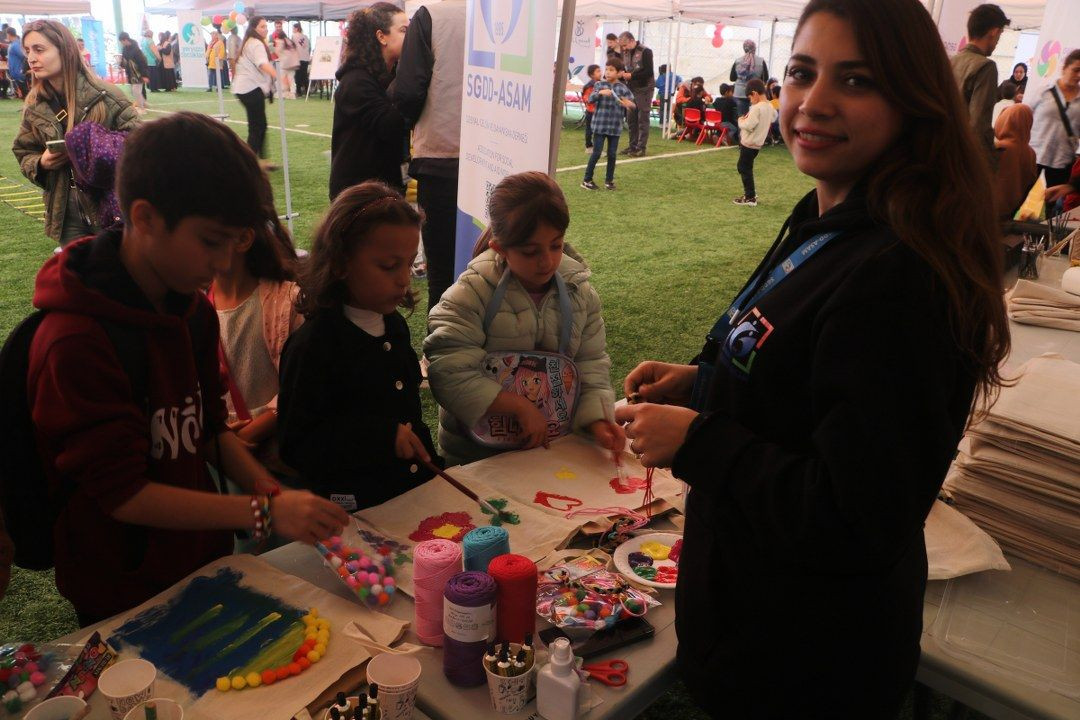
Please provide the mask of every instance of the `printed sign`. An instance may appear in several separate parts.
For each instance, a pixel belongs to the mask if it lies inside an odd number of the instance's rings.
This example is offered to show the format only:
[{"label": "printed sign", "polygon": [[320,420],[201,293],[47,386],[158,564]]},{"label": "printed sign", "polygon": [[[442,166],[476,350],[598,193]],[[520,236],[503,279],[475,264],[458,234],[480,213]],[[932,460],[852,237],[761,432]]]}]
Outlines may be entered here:
[{"label": "printed sign", "polygon": [[340,63],[342,47],[342,38],[338,36],[331,37],[325,36],[316,39],[311,55],[311,63],[308,77],[312,80],[333,80]]},{"label": "printed sign", "polygon": [[201,23],[201,15],[199,11],[179,10],[177,14],[177,21],[179,28],[179,43],[181,70],[185,88],[207,88],[209,83],[205,56],[206,40],[203,34]]},{"label": "printed sign", "polygon": [[1047,0],[1043,21],[1038,39],[1035,46],[1035,56],[1029,60],[1023,60],[1029,64],[1028,81],[1024,97],[1025,104],[1033,105],[1041,100],[1053,103],[1052,97],[1044,91],[1059,79],[1065,58],[1080,45],[1080,13],[1076,12],[1075,0]]},{"label": "printed sign", "polygon": [[597,19],[593,17],[579,17],[575,18],[568,62],[568,78],[577,80],[584,84],[590,81],[586,71],[588,66],[596,63],[597,48],[596,43]]},{"label": "printed sign", "polygon": [[102,21],[84,16],[81,20],[81,32],[85,47],[90,56],[90,65],[99,77],[107,77],[108,72],[103,25]]}]

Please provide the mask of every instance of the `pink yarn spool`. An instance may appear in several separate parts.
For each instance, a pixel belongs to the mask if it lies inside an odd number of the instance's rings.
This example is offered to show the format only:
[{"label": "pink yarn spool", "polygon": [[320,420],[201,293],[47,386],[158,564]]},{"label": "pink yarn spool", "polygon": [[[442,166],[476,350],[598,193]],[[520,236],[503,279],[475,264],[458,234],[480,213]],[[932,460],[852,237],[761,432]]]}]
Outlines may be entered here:
[{"label": "pink yarn spool", "polygon": [[443,603],[444,591],[447,581],[462,570],[462,549],[459,544],[445,539],[425,540],[415,546],[413,556],[414,612],[414,628],[421,643],[440,648],[443,644]]}]

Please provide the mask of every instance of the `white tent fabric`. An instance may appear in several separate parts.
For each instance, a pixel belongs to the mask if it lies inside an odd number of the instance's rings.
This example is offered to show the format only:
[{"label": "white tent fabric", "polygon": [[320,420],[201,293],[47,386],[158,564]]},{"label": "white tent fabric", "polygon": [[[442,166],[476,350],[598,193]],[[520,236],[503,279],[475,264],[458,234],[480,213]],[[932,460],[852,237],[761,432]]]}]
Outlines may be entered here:
[{"label": "white tent fabric", "polygon": [[0,0],[0,15],[24,15],[34,17],[49,15],[72,15],[91,14],[90,0]]},{"label": "white tent fabric", "polygon": [[[264,0],[252,4],[254,10],[257,14],[268,17],[284,17],[290,19],[314,19],[337,20],[345,19],[352,11],[373,4],[376,0],[325,0],[321,2],[314,0]],[[190,10],[199,10],[205,17],[217,14],[226,15],[235,8],[235,0],[171,0],[162,4],[146,7],[146,13],[166,15],[175,15],[177,11]]]}]

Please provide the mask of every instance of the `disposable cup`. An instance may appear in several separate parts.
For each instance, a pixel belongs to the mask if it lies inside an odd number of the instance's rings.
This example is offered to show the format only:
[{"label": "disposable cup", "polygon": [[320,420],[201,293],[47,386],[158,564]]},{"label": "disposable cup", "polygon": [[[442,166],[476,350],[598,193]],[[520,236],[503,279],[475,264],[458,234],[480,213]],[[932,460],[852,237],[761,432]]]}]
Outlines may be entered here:
[{"label": "disposable cup", "polygon": [[126,714],[124,720],[145,720],[146,712],[146,707],[151,701],[155,704],[158,720],[183,720],[184,716],[184,712],[183,708],[180,704],[173,700],[165,698],[153,698],[134,707]]},{"label": "disposable cup", "polygon": [[[525,673],[512,677],[503,677],[492,671],[484,664],[492,706],[495,711],[504,714],[514,714],[522,711],[528,702],[530,694],[530,688],[534,667],[530,667]],[[511,656],[515,656],[520,647],[517,643],[511,643]]]},{"label": "disposable cup", "polygon": [[68,720],[76,716],[86,708],[86,703],[83,699],[73,696],[59,696],[44,701],[27,712],[23,720]]},{"label": "disposable cup", "polygon": [[134,707],[152,698],[157,671],[153,664],[143,659],[132,659],[119,662],[105,670],[101,675],[98,682],[98,688],[107,701],[114,720],[124,720],[126,714]]},{"label": "disposable cup", "polygon": [[382,653],[372,658],[368,663],[367,672],[368,681],[378,685],[378,698],[382,720],[412,720],[415,704],[415,700],[421,674],[421,663],[411,655],[403,655],[388,653]]}]

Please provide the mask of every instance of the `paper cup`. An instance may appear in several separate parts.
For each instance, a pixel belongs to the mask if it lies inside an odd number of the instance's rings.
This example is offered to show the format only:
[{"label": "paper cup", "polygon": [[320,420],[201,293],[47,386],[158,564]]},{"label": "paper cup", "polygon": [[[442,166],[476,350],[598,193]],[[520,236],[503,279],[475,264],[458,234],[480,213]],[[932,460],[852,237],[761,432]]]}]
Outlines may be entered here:
[{"label": "paper cup", "polygon": [[59,696],[44,701],[33,708],[24,716],[24,720],[68,720],[86,708],[86,702],[80,698],[72,696]]},{"label": "paper cup", "polygon": [[173,700],[165,698],[155,698],[150,701],[143,702],[131,709],[125,716],[124,720],[145,720],[146,705],[152,701],[156,707],[158,720],[183,720],[184,715],[184,711],[181,705]]},{"label": "paper cup", "polygon": [[369,683],[375,683],[379,686],[378,697],[382,720],[412,720],[415,703],[415,699],[421,673],[421,663],[412,655],[401,655],[389,653],[382,653],[372,658],[368,663],[367,676]]},{"label": "paper cup", "polygon": [[131,659],[114,664],[101,674],[97,686],[107,701],[114,720],[123,720],[131,709],[153,697],[154,682],[156,678],[156,667],[151,663],[142,659]]},{"label": "paper cup", "polygon": [[[530,694],[530,686],[535,664],[524,673],[514,677],[503,677],[491,671],[485,663],[485,669],[492,706],[495,711],[504,714],[514,714],[523,710],[528,702]],[[512,655],[516,655],[520,645],[511,643]]]}]

